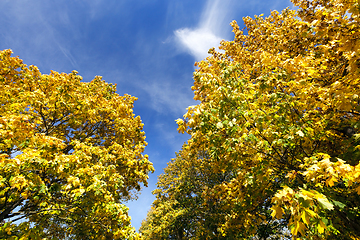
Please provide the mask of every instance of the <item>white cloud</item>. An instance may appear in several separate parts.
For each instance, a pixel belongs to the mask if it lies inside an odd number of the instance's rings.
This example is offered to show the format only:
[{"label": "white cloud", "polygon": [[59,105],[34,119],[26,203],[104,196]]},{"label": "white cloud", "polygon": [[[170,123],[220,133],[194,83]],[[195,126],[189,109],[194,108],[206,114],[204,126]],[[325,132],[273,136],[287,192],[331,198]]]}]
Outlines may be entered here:
[{"label": "white cloud", "polygon": [[227,35],[225,30],[229,23],[224,20],[227,18],[231,11],[230,4],[231,6],[231,0],[208,0],[207,4],[204,11],[202,13],[200,21],[197,28],[192,29],[186,28],[179,29],[174,32],[177,43],[182,49],[190,54],[197,60],[201,60],[208,56],[208,50],[213,47],[218,47],[222,39]]},{"label": "white cloud", "polygon": [[193,55],[196,60],[200,60],[206,58],[208,55],[208,50],[213,47],[218,46],[222,39],[214,34],[211,29],[205,28],[195,29],[193,30],[186,28],[180,29],[175,31],[176,38],[179,42],[185,51],[188,51],[192,55]]}]

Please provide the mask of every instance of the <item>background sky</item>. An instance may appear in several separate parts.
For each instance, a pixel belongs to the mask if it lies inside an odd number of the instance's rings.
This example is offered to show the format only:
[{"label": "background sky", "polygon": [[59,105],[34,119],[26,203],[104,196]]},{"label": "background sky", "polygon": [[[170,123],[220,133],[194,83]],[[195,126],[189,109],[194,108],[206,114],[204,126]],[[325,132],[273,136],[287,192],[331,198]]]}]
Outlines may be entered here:
[{"label": "background sky", "polygon": [[52,70],[69,73],[76,69],[85,81],[90,81],[97,75],[103,76],[104,81],[117,84],[117,92],[121,95],[126,93],[138,97],[134,109],[134,113],[141,116],[148,143],[145,152],[153,163],[156,171],[150,175],[148,188],[144,188],[138,200],[125,203],[130,209],[129,213],[132,218],[132,223],[138,230],[154,199],[151,193],[156,187],[157,176],[162,173],[165,166],[189,137],[178,133],[175,119],[182,117],[188,106],[196,104],[191,89],[193,82],[192,76],[195,61],[199,61],[208,56],[207,52],[212,47],[217,47],[222,39],[232,40],[234,35],[229,24],[234,19],[243,28],[242,17],[264,14],[269,16],[270,10],[279,10],[293,6],[290,0],[105,0],[0,0],[0,49],[13,49],[13,56],[19,56],[27,65],[37,65],[43,74],[48,74]]}]

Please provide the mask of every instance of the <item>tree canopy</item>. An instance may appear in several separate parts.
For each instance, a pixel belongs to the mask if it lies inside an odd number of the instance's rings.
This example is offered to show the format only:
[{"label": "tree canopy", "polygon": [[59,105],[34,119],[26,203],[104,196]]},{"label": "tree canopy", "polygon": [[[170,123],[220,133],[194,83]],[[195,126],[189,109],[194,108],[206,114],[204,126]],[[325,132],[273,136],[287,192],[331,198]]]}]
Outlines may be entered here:
[{"label": "tree canopy", "polygon": [[105,82],[98,76],[90,82],[84,82],[75,70],[69,74],[52,71],[49,75],[41,74],[36,66],[27,66],[17,57],[12,57],[10,50],[0,51],[0,227],[0,239],[134,239],[139,237],[131,225],[127,207],[122,203],[135,197],[142,185],[147,186],[148,173],[154,169],[143,151],[146,145],[142,122],[139,116],[135,116],[132,109],[136,98],[128,95],[120,96],[116,93],[116,86]]},{"label": "tree canopy", "polygon": [[274,11],[267,17],[259,16],[243,18],[246,28],[241,31],[235,20],[231,23],[235,37],[233,41],[221,41],[220,51],[210,50],[211,56],[196,64],[197,68],[194,74],[194,99],[201,102],[189,107],[183,119],[177,119],[179,133],[187,133],[192,136],[158,179],[158,188],[154,192],[156,199],[139,232],[148,239],[274,239],[287,236],[297,239],[360,239],[360,151],[360,97],[360,3],[356,0],[292,0],[297,10],[285,9],[281,13]]}]

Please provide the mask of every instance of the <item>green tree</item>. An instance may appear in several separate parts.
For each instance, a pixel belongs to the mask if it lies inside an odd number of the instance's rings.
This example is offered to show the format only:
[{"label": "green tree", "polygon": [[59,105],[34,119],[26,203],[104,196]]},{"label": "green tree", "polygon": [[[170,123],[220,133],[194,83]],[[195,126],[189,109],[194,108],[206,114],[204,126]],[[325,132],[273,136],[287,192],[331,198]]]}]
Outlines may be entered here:
[{"label": "green tree", "polygon": [[[280,13],[274,10],[269,17],[256,16],[243,18],[247,29],[241,31],[235,21],[231,23],[235,37],[233,41],[222,41],[220,48],[223,52],[210,51],[211,56],[197,64],[198,68],[194,74],[194,99],[200,101],[199,105],[189,107],[183,119],[178,119],[179,131],[190,133],[191,139],[185,144],[187,160],[191,162],[205,149],[209,158],[198,162],[197,167],[210,170],[209,176],[225,173],[230,175],[230,179],[216,183],[208,189],[199,188],[203,199],[219,199],[226,215],[223,220],[216,215],[208,217],[213,221],[222,223],[217,230],[225,239],[260,238],[275,238],[286,232],[285,224],[293,238],[316,239],[360,239],[360,211],[358,207],[360,202],[360,158],[359,145],[360,99],[358,94],[360,89],[360,3],[356,0],[292,0],[298,10],[285,9]],[[159,187],[155,194],[170,192]],[[155,202],[151,214],[156,211],[159,203]],[[219,239],[209,234],[203,239]],[[179,205],[177,211],[187,209]],[[194,222],[201,221],[193,217]]]},{"label": "green tree", "polygon": [[[187,146],[184,146],[183,150],[178,153],[176,158],[172,160],[164,170],[164,173],[160,175],[157,184],[158,188],[152,193],[156,195],[156,199],[146,219],[143,223],[140,229],[141,234],[147,239],[206,239],[211,236],[222,239],[221,233],[218,230],[225,221],[226,214],[230,212],[226,205],[223,204],[220,199],[216,197],[205,197],[211,194],[210,190],[215,186],[231,179],[234,172],[226,172],[216,173],[212,167],[209,156],[203,151],[193,158],[187,152]],[[203,163],[208,162],[206,166]]]},{"label": "green tree", "polygon": [[135,197],[142,184],[146,186],[149,171],[154,171],[148,156],[142,154],[146,145],[145,136],[140,118],[134,116],[132,108],[136,98],[128,95],[120,96],[116,93],[116,85],[109,84],[97,77],[90,82],[81,82],[82,78],[74,71],[69,74],[52,72],[48,75],[41,74],[36,66],[26,66],[18,57],[12,57],[10,50],[0,51],[0,222],[0,239],[134,239],[138,237],[131,225],[127,207],[122,203]]}]

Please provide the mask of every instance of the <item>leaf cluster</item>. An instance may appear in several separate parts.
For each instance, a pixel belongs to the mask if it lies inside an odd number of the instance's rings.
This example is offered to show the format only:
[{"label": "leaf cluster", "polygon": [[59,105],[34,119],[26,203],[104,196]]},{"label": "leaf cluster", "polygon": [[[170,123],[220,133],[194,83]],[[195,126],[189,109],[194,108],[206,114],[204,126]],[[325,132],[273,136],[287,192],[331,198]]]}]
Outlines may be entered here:
[{"label": "leaf cluster", "polygon": [[136,237],[135,231],[131,226],[127,207],[122,203],[136,196],[136,191],[140,190],[141,185],[147,185],[148,172],[154,170],[146,155],[142,154],[146,145],[142,122],[139,116],[135,117],[132,108],[136,98],[128,95],[120,96],[116,93],[116,86],[107,83],[97,76],[90,82],[84,82],[75,70],[69,74],[52,71],[49,75],[41,74],[36,66],[26,66],[18,57],[12,57],[10,50],[0,51],[0,221],[3,222],[0,227],[0,238],[24,239],[29,238],[40,239],[44,238],[57,239],[132,239]]},{"label": "leaf cluster", "polygon": [[[159,177],[159,188],[155,191],[157,198],[143,226],[159,220],[156,214],[161,213],[160,206],[172,203],[172,208],[166,211],[181,212],[175,221],[193,221],[192,225],[177,225],[185,234],[192,231],[199,232],[195,227],[208,220],[218,227],[206,233],[202,239],[247,239],[269,239],[288,236],[307,239],[355,239],[360,237],[359,209],[360,191],[359,141],[358,136],[360,116],[359,94],[360,86],[360,6],[357,0],[292,0],[298,10],[285,9],[281,13],[274,11],[267,17],[259,16],[243,18],[246,29],[240,30],[236,22],[231,23],[235,37],[233,41],[221,41],[220,52],[210,49],[211,56],[196,64],[198,68],[194,74],[194,99],[200,101],[198,105],[190,106],[183,118],[177,120],[179,132],[191,134],[191,138],[184,146],[178,157],[165,170],[165,174],[178,176],[178,171],[173,168],[174,163],[181,165],[181,178]],[[174,204],[173,192],[182,193],[186,184],[195,186],[201,199],[193,207]],[[202,170],[209,179],[221,173],[229,176],[227,180],[211,183],[204,177],[201,183],[188,171],[192,167]],[[200,209],[210,199],[216,199],[221,209],[214,214],[204,215],[208,208]],[[180,215],[191,209],[196,209],[194,216]],[[164,233],[160,239],[169,239],[169,232]],[[169,224],[164,221],[162,229],[170,229]],[[206,152],[206,158],[198,157],[201,152]],[[165,178],[167,182],[166,188],[162,185]]]}]

